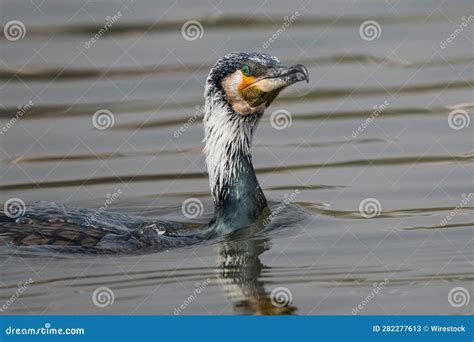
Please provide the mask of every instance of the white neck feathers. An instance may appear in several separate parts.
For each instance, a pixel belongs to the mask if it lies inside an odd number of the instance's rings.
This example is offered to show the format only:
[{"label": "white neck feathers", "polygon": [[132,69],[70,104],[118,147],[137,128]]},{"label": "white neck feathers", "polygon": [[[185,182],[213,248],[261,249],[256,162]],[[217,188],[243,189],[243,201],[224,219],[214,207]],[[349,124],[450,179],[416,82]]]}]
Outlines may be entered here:
[{"label": "white neck feathers", "polygon": [[223,100],[222,95],[216,92],[210,92],[206,89],[205,115],[203,120],[205,133],[204,139],[205,145],[204,150],[212,194],[216,203],[225,198],[226,196],[224,185],[231,185],[236,178],[238,170],[241,170],[241,157],[250,158],[250,150],[254,130],[259,120],[259,116],[254,115],[248,116],[241,116],[232,111],[227,103]]}]

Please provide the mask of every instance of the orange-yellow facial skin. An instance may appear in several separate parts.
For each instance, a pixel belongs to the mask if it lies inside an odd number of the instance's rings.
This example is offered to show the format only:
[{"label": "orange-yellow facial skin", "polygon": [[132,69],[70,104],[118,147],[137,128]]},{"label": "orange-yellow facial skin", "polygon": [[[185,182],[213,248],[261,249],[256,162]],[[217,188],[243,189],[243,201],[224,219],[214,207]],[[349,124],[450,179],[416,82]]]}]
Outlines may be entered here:
[{"label": "orange-yellow facial skin", "polygon": [[246,100],[245,95],[248,91],[254,81],[253,77],[246,77],[241,71],[237,71],[224,78],[222,82],[222,86],[231,105],[235,112],[241,115],[248,115],[253,113],[256,109],[251,107],[249,103]]},{"label": "orange-yellow facial skin", "polygon": [[255,82],[255,78],[251,76],[246,76],[242,73],[241,72],[242,79],[240,84],[238,88],[239,89],[239,93],[242,94],[242,90],[249,86],[250,85]]},{"label": "orange-yellow facial skin", "polygon": [[254,77],[250,76],[245,76],[242,72],[242,79],[240,83],[238,88],[239,94],[251,107],[255,107],[259,106],[265,102],[264,95],[259,85],[256,81]]},{"label": "orange-yellow facial skin", "polygon": [[245,76],[241,71],[237,71],[223,79],[222,86],[232,107],[237,114],[244,115],[249,115],[257,112],[262,113],[263,111],[271,102],[275,98],[279,91],[275,92],[272,91],[268,92],[262,91],[258,78],[251,76]]}]

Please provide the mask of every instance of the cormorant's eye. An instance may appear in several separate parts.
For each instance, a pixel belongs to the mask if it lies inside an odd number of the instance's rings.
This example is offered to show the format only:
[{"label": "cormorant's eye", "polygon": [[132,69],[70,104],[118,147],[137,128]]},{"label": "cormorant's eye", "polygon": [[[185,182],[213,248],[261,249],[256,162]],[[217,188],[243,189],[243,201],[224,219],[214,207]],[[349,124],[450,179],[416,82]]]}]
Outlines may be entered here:
[{"label": "cormorant's eye", "polygon": [[243,64],[241,70],[244,75],[248,77],[252,75],[252,73],[251,69],[247,64]]}]

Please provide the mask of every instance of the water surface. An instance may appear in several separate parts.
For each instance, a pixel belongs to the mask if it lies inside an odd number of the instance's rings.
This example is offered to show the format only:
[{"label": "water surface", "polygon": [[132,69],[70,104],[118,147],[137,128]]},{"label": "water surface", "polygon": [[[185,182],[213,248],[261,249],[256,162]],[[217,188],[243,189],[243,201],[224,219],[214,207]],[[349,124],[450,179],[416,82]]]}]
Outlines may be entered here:
[{"label": "water surface", "polygon": [[[286,89],[271,107],[258,128],[254,141],[253,158],[260,182],[274,210],[285,207],[274,223],[280,228],[253,235],[244,233],[191,246],[151,253],[124,253],[101,255],[72,254],[46,248],[0,247],[0,305],[10,300],[20,284],[32,279],[32,284],[3,313],[12,314],[351,314],[358,305],[365,302],[358,314],[472,314],[472,304],[456,307],[449,304],[448,293],[456,286],[472,292],[473,232],[473,200],[462,201],[473,192],[473,123],[454,130],[448,116],[456,109],[472,121],[473,105],[472,23],[443,49],[441,45],[473,11],[469,1],[394,2],[308,1],[290,4],[286,1],[258,2],[170,1],[70,1],[60,6],[54,1],[24,3],[2,0],[1,24],[16,19],[26,24],[26,37],[13,42],[1,37],[0,63],[0,125],[5,126],[21,105],[34,104],[1,138],[1,202],[18,197],[28,204],[44,201],[97,210],[117,191],[121,193],[106,212],[134,215],[151,220],[157,217],[189,223],[191,228],[211,220],[213,210],[201,147],[202,133],[199,114],[205,77],[215,60],[232,51],[263,51],[276,55],[287,64],[304,63],[310,71],[310,82]],[[202,38],[191,41],[184,39],[180,29],[187,20],[199,20],[204,29]],[[91,123],[94,112],[105,109],[113,113],[114,126],[100,131]],[[192,219],[182,216],[182,202],[195,197],[203,203],[202,214]],[[360,24],[373,19],[381,26],[380,37],[364,41],[359,34]],[[114,294],[113,304],[100,308],[92,302],[95,289],[107,286]],[[278,109],[290,112],[292,125],[278,130],[271,125],[270,114]],[[365,218],[358,208],[365,199],[375,199],[381,210],[374,218]],[[284,288],[293,298],[289,305],[280,307],[271,302],[273,289]],[[119,10],[122,17],[88,49],[85,45]],[[264,45],[296,11],[300,16],[264,50]],[[376,286],[379,293],[366,301]]]}]

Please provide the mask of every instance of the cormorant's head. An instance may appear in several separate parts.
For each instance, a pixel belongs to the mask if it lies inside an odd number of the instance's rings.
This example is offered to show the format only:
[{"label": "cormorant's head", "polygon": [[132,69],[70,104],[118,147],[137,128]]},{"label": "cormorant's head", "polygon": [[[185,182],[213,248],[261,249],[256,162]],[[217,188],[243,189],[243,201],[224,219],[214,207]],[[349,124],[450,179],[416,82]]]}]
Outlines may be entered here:
[{"label": "cormorant's head", "polygon": [[205,97],[218,95],[227,102],[231,109],[237,114],[244,116],[256,113],[262,114],[264,110],[268,107],[280,92],[286,87],[299,81],[306,80],[308,83],[309,75],[307,69],[301,64],[290,66],[285,66],[275,57],[268,54],[260,53],[230,53],[218,61],[211,70],[208,76]]}]

